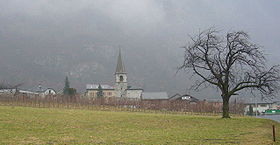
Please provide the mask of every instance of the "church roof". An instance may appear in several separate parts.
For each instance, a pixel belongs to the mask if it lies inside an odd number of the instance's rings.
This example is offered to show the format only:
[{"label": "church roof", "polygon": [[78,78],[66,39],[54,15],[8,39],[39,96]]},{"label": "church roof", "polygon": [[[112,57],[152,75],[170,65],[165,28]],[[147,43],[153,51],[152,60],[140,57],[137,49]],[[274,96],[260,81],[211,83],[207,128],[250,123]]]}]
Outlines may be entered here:
[{"label": "church roof", "polygon": [[119,50],[119,54],[117,62],[116,73],[125,73],[125,67],[122,61],[121,52],[121,50]]}]

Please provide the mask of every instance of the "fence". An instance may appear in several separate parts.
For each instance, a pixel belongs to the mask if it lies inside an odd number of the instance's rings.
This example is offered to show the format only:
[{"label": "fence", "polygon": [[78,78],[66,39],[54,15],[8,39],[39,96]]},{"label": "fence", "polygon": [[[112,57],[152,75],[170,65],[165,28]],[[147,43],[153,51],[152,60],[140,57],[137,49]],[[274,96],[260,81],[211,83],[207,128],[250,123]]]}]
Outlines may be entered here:
[{"label": "fence", "polygon": [[[122,98],[118,98],[114,97],[110,98],[90,98],[78,95],[74,96],[53,95],[44,97],[33,96],[21,95],[9,95],[0,95],[0,105],[19,106],[23,106],[43,108],[55,108],[78,109],[87,109],[102,110],[121,111],[144,112],[156,112],[171,113],[194,114],[200,114],[217,115],[222,112],[222,102],[210,102],[204,101],[192,102],[180,100],[171,101],[169,100],[145,100]],[[230,113],[234,114],[243,115],[244,113],[244,105],[241,103],[234,103],[230,105]]]}]

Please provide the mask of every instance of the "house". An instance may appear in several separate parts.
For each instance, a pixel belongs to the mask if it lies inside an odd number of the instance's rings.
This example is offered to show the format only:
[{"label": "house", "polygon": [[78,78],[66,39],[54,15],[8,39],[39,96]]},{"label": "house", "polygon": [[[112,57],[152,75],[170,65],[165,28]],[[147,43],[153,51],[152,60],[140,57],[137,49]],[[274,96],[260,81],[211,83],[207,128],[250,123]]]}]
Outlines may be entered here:
[{"label": "house", "polygon": [[[98,90],[99,84],[88,84],[86,85],[87,93],[86,91],[86,96],[95,97],[93,98],[97,97],[97,96],[99,89]],[[106,97],[114,97],[115,95],[115,91],[114,87],[106,84],[100,84],[101,87],[103,92],[103,96]]]},{"label": "house", "polygon": [[31,96],[35,96],[39,95],[38,93],[30,91],[18,89],[1,89],[0,91],[0,95],[3,95],[10,96],[8,95],[12,96],[16,95]]},{"label": "house", "polygon": [[187,101],[191,103],[191,104],[195,104],[199,102],[199,99],[196,98],[192,96],[187,94],[183,95],[181,95],[177,93],[177,94],[174,95],[169,98],[170,101]]},{"label": "house", "polygon": [[30,92],[29,94],[31,94],[31,92],[37,94],[39,95],[37,96],[44,97],[51,95],[56,95],[57,93],[53,88],[45,87],[40,84],[38,86],[31,89],[30,89],[29,93]]},{"label": "house", "polygon": [[0,95],[14,95],[16,93],[17,89],[0,89]]},{"label": "house", "polygon": [[250,105],[252,108],[254,113],[257,112],[259,113],[257,114],[262,113],[266,112],[265,111],[265,110],[272,109],[277,109],[277,102],[276,102],[269,100],[257,100],[255,101],[251,101],[245,102],[245,109],[244,107],[245,114],[249,114],[250,109]]},{"label": "house", "polygon": [[47,88],[45,89],[44,89],[40,91],[36,91],[36,93],[40,93],[38,94],[43,97],[51,95],[56,95],[57,94],[55,90],[51,88]]},{"label": "house", "polygon": [[40,93],[35,92],[26,90],[18,90],[18,95],[20,95],[26,97],[36,97],[40,96]]},{"label": "house", "polygon": [[140,88],[133,88],[129,87],[126,91],[127,96],[128,98],[137,99],[141,99],[142,95],[144,90]]}]

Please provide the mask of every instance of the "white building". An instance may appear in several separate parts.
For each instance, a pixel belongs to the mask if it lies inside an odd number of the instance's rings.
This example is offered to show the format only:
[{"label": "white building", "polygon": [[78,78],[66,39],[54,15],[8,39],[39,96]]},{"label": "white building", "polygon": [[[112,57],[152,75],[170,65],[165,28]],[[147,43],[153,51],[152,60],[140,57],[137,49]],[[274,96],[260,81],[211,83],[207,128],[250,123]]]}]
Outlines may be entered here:
[{"label": "white building", "polygon": [[17,94],[31,97],[44,97],[50,95],[55,95],[56,93],[56,91],[55,90],[50,88],[45,88],[47,89],[33,90],[29,90],[13,89],[1,89],[0,91],[0,95],[8,95],[13,96]]},{"label": "white building", "polygon": [[17,90],[15,89],[0,89],[0,94],[6,94],[4,95],[8,94],[12,94],[12,95],[16,93]]},{"label": "white building", "polygon": [[255,115],[256,110],[259,113],[263,113],[266,111],[264,110],[273,109],[277,109],[277,102],[273,102],[269,101],[265,102],[266,101],[261,101],[257,102],[249,102],[245,103],[246,107],[245,105],[245,114],[248,114],[250,106],[252,106],[252,108]]},{"label": "white building", "polygon": [[39,92],[42,96],[55,95],[56,95],[56,91],[55,90],[51,88],[48,88],[44,90],[40,92]]},{"label": "white building", "polygon": [[[114,75],[115,79],[115,85],[113,86],[108,85],[100,84],[101,87],[103,92],[103,96],[106,97],[115,97],[126,98],[141,99],[143,89],[135,88],[128,87],[128,81],[127,72],[125,71],[125,67],[122,60],[121,51],[119,51],[119,54],[117,62],[116,70]],[[97,97],[98,90],[98,86],[100,85],[95,84],[88,84],[86,88],[86,95],[90,97]]]}]

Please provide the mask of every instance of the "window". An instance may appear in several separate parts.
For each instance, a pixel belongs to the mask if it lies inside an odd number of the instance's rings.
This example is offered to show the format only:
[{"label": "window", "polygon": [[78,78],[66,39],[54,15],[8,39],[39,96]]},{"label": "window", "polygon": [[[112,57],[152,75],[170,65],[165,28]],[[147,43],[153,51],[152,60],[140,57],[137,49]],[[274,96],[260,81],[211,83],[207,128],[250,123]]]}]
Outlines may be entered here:
[{"label": "window", "polygon": [[123,76],[120,76],[120,82],[123,82]]},{"label": "window", "polygon": [[112,92],[108,92],[108,95],[111,96],[112,94]]}]

